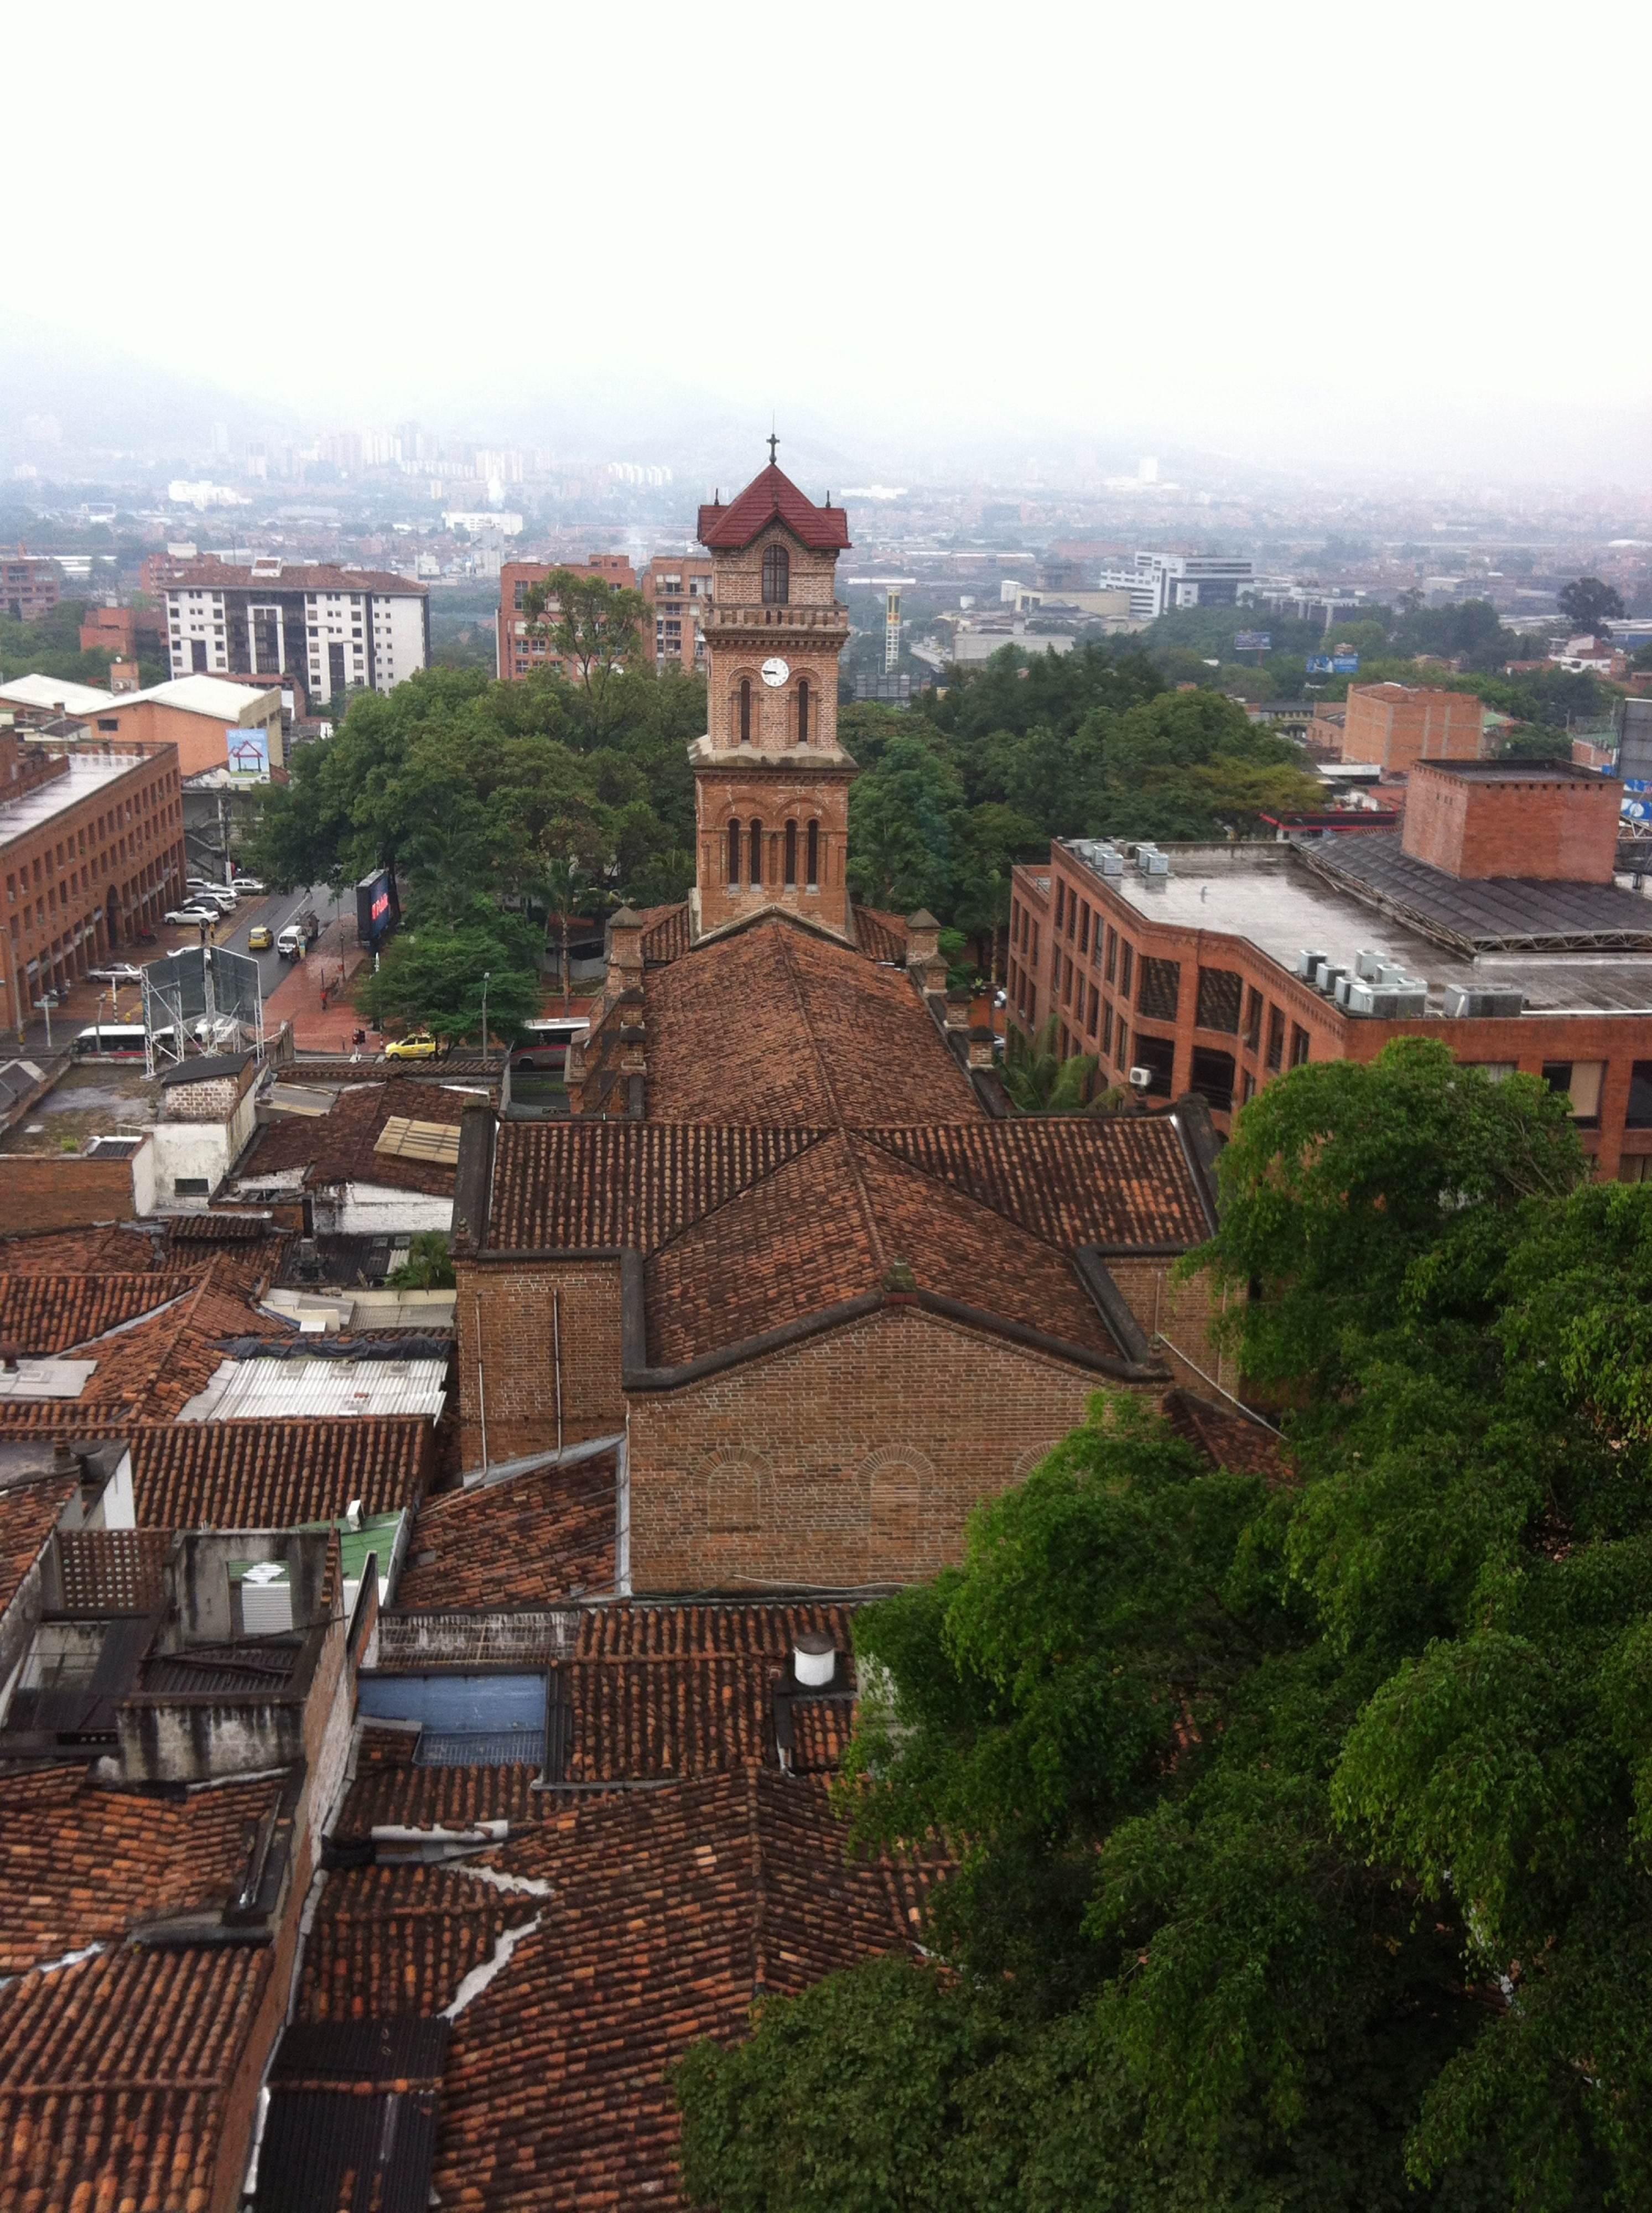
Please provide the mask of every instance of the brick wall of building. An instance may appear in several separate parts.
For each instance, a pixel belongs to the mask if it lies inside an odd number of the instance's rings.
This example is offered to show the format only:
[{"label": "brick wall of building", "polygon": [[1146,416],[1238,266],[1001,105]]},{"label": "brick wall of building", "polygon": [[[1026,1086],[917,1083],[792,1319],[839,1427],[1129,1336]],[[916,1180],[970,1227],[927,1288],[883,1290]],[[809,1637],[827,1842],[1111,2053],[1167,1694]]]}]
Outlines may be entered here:
[{"label": "brick wall of building", "polygon": [[1401,844],[1407,853],[1460,879],[1503,877],[1601,884],[1612,882],[1623,789],[1618,780],[1583,772],[1558,779],[1552,769],[1525,777],[1513,765],[1492,777],[1466,776],[1418,762],[1411,775]]},{"label": "brick wall of building", "polygon": [[1482,751],[1484,710],[1475,694],[1386,684],[1350,687],[1345,701],[1341,757],[1344,761],[1380,761],[1386,777],[1405,777],[1416,761],[1426,759],[1476,759]]},{"label": "brick wall of building", "polygon": [[621,1385],[620,1275],[619,1259],[479,1263],[456,1261],[461,1465],[468,1470],[484,1464],[482,1409],[485,1399],[487,1460],[494,1463],[556,1447],[558,1442],[556,1344],[561,1335],[562,1440],[566,1444],[623,1430],[626,1409]]},{"label": "brick wall of building", "polygon": [[[1119,1085],[1141,1056],[1143,1039],[1162,1051],[1171,1072],[1150,1096],[1158,1104],[1195,1088],[1195,1053],[1226,1053],[1233,1062],[1234,1108],[1301,1060],[1372,1060],[1397,1036],[1420,1035],[1444,1041],[1463,1063],[1532,1075],[1576,1066],[1582,1093],[1599,1070],[1598,1109],[1580,1117],[1579,1135],[1603,1178],[1639,1179],[1641,1161],[1652,1157],[1652,1126],[1631,1127],[1631,1085],[1638,1068],[1652,1087],[1652,1021],[1633,1014],[1588,1013],[1445,1021],[1438,1014],[1399,1023],[1350,1015],[1246,940],[1228,934],[1156,923],[1113,891],[1058,844],[1046,869],[1016,869],[1012,899],[1008,991],[1015,1019],[1029,1032],[1055,1015],[1058,1052],[1098,1055],[1100,1084]],[[1174,1017],[1157,1019],[1143,1012],[1142,963],[1146,958],[1173,963],[1178,973]],[[1237,994],[1237,1029],[1218,1029],[1201,1024],[1200,970],[1230,977],[1228,1004]],[[1232,1113],[1205,1094],[1217,1127],[1227,1131]],[[1062,886],[1063,928],[1055,929],[1056,884]]]},{"label": "brick wall of building", "polygon": [[839,1587],[923,1579],[960,1557],[969,1509],[1016,1482],[1081,1420],[1101,1378],[913,1307],[887,1305],[875,1314],[674,1391],[633,1393],[631,1404],[631,1557],[633,1588],[640,1592],[745,1587],[764,1581]]}]

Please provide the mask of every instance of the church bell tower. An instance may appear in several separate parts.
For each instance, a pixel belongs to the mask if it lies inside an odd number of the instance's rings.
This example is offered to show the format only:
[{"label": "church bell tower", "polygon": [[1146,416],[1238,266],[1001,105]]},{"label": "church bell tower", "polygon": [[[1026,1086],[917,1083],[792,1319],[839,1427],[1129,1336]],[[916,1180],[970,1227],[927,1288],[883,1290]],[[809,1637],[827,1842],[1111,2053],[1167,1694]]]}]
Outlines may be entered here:
[{"label": "church bell tower", "polygon": [[850,933],[846,881],[848,790],[857,765],[837,742],[838,661],[850,633],[847,610],[835,600],[835,559],[850,545],[843,509],[814,504],[777,466],[771,437],[770,463],[735,500],[700,507],[698,533],[713,562],[712,601],[706,624],[709,732],[689,748],[696,779],[697,875],[692,918],[697,937],[767,909],[796,912],[841,936]]}]

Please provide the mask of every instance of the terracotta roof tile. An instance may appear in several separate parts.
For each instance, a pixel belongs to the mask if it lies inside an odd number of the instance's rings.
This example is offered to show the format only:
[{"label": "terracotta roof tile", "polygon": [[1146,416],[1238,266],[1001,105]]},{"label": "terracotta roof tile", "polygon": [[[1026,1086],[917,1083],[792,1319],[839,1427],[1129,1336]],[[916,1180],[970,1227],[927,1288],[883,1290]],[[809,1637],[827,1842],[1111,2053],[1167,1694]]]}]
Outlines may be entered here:
[{"label": "terracotta roof tile", "polygon": [[235,1174],[238,1184],[256,1185],[259,1179],[296,1169],[305,1170],[304,1180],[310,1187],[357,1181],[440,1196],[452,1195],[454,1175],[453,1166],[375,1151],[376,1139],[391,1116],[458,1126],[469,1094],[433,1082],[400,1078],[343,1089],[329,1112],[322,1116],[283,1116],[269,1124]]},{"label": "terracotta roof tile", "polygon": [[904,965],[907,956],[908,936],[904,918],[857,904],[852,909],[856,939],[861,951],[871,960]]},{"label": "terracotta roof tile", "polygon": [[71,1275],[106,1270],[118,1273],[143,1272],[155,1265],[160,1241],[150,1232],[130,1226],[106,1225],[0,1238],[0,1276]]},{"label": "terracotta roof tile", "polygon": [[862,954],[777,918],[703,944],[665,968],[647,972],[644,987],[648,1114],[650,1120],[814,1125],[973,1122],[985,1118],[972,1089],[907,978],[876,966]]},{"label": "terracotta roof tile", "polygon": [[258,594],[312,591],[411,594],[427,598],[429,585],[396,573],[347,568],[333,564],[311,564],[282,562],[278,576],[268,571],[261,575],[242,565],[208,560],[187,565],[167,576],[162,589],[206,586],[250,590]]},{"label": "terracotta roof tile", "polygon": [[820,1131],[799,1127],[706,1127],[618,1122],[500,1123],[497,1129],[488,1246],[518,1250],[626,1247],[647,1253],[818,1139]]},{"label": "terracotta roof tile", "polygon": [[398,1613],[424,1610],[548,1606],[572,1591],[606,1592],[614,1588],[618,1506],[614,1455],[604,1454],[568,1466],[548,1466],[427,1499],[419,1510],[395,1600]]},{"label": "terracotta roof tile", "polygon": [[51,1536],[65,1506],[79,1487],[79,1468],[70,1473],[19,1482],[0,1489],[0,1614],[3,1614]]},{"label": "terracotta roof tile", "polygon": [[816,507],[772,460],[728,504],[705,503],[698,509],[698,538],[708,549],[740,550],[751,543],[773,520],[780,520],[805,546],[815,551],[842,551],[850,548],[847,512],[840,507]]},{"label": "terracotta roof tile", "polygon": [[168,1424],[136,1432],[131,1443],[137,1525],[152,1528],[287,1528],[338,1516],[357,1497],[369,1515],[390,1512],[416,1504],[434,1470],[432,1425],[417,1416],[374,1418],[244,1420]]},{"label": "terracotta roof tile", "polygon": [[515,1826],[539,1820],[546,1801],[532,1789],[539,1774],[536,1765],[420,1766],[414,1762],[415,1732],[374,1728],[370,1723],[363,1728],[355,1778],[335,1826],[335,1834],[346,1839],[365,1838],[377,1826],[466,1828],[478,1822],[504,1820]]},{"label": "terracotta roof tile", "polygon": [[690,2042],[706,2035],[729,2041],[747,2033],[752,2002],[764,1993],[793,1994],[826,1972],[912,1943],[922,1884],[903,1871],[844,1856],[844,1834],[820,1781],[751,1771],[665,1789],[584,1800],[505,1855],[512,1871],[551,1881],[538,1930],[520,1941],[506,1967],[456,2018],[442,2088],[442,2123],[433,2181],[444,2203],[513,2209],[680,2205],[671,2068]]},{"label": "terracotta roof tile", "polygon": [[835,1133],[661,1248],[647,1264],[646,1287],[649,1364],[674,1367],[881,1288],[892,1265],[905,1263],[918,1287],[1112,1357],[1119,1350],[1065,1251],[1035,1238],[964,1191],[911,1167],[860,1133]]},{"label": "terracotta roof tile", "polygon": [[216,1255],[184,1294],[158,1310],[75,1347],[76,1356],[96,1361],[94,1371],[77,1399],[0,1400],[0,1423],[9,1436],[33,1430],[92,1431],[102,1424],[129,1425],[171,1421],[186,1399],[204,1387],[221,1363],[224,1339],[248,1336],[290,1338],[291,1327],[257,1311],[235,1292],[220,1287],[223,1257]]},{"label": "terracotta roof tile", "polygon": [[[591,1608],[584,1616],[575,1657],[555,1664],[552,1682],[564,1716],[564,1767],[552,1780],[580,1783],[656,1781],[777,1763],[772,1710],[774,1686],[785,1675],[795,1638],[804,1631],[825,1631],[842,1655],[838,1692],[853,1691],[851,1609],[833,1603],[800,1602],[788,1605],[623,1605]],[[845,1740],[843,1726],[814,1715],[830,1703],[839,1718],[850,1713],[850,1698],[814,1699],[801,1694],[793,1703],[796,1715],[808,1708],[808,1765],[823,1768],[828,1747]]]},{"label": "terracotta roof tile", "polygon": [[1215,1404],[1182,1388],[1167,1393],[1161,1408],[1173,1431],[1215,1466],[1235,1473],[1258,1475],[1271,1485],[1289,1481],[1295,1472],[1283,1441],[1276,1432],[1230,1407]]},{"label": "terracotta roof tile", "polygon": [[868,1129],[871,1143],[966,1193],[1042,1239],[1068,1247],[1086,1244],[1128,1248],[1167,1244],[1190,1247],[1204,1242],[1211,1231],[1173,1120],[1167,1115],[1016,1118],[969,1126],[930,1125]]},{"label": "terracotta roof tile", "polygon": [[189,1286],[177,1277],[157,1271],[140,1273],[0,1274],[0,1339],[34,1356],[60,1353],[180,1295]]},{"label": "terracotta roof tile", "polygon": [[111,1943],[145,1920],[196,1907],[221,1907],[234,1897],[246,1875],[252,1832],[277,1800],[280,1785],[275,1777],[197,1790],[180,1802],[94,1787],[82,1765],[11,1777],[5,1783],[5,1815],[0,1825],[0,1973],[17,1974],[94,1942]]},{"label": "terracotta roof tile", "polygon": [[500,1934],[533,1917],[534,1898],[500,1890],[468,1872],[471,1863],[369,1867],[332,1876],[324,1887],[305,1953],[299,2000],[299,2015],[308,2021],[336,2021],[440,2013],[454,1998],[466,1974],[491,1958]]},{"label": "terracotta roof tile", "polygon": [[273,1959],[268,1947],[173,1950],[116,1949],[60,1970],[22,1974],[0,1990],[0,2213],[90,2213],[90,2208],[201,2208],[211,2202],[226,2102]]}]

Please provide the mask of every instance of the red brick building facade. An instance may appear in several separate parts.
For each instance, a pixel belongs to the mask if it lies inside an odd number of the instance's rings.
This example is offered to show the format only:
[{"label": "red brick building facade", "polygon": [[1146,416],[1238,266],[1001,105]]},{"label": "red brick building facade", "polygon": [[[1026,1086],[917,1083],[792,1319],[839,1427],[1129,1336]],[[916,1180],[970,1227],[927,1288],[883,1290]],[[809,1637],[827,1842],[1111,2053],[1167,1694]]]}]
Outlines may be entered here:
[{"label": "red brick building facade", "polygon": [[[1047,869],[1018,869],[1012,899],[1008,988],[1013,1017],[1029,1033],[1053,1020],[1058,1051],[1097,1057],[1102,1082],[1123,1083],[1142,1070],[1149,1099],[1198,1092],[1224,1129],[1231,1112],[1283,1070],[1309,1059],[1372,1059],[1394,1035],[1442,1038],[1464,1062],[1539,1076],[1569,1095],[1583,1141],[1604,1176],[1640,1180],[1652,1155],[1652,907],[1612,878],[1621,789],[1616,781],[1568,765],[1414,761],[1403,832],[1286,844],[1123,850],[1090,840],[1057,840]],[[1373,985],[1371,1013],[1338,997],[1332,969]],[[1320,956],[1329,991],[1304,972],[1308,955]],[[1357,978],[1361,961],[1393,977]]]},{"label": "red brick building facade", "polygon": [[4,938],[0,941],[0,1029],[15,1029],[33,1017],[33,1006],[48,989],[60,991],[130,938],[135,928],[155,924],[181,887],[186,875],[178,751],[170,744],[103,748],[88,745],[62,753],[21,747],[13,733],[0,730],[0,883],[3,887]]},{"label": "red brick building facade", "polygon": [[[618,588],[636,589],[637,579],[630,558],[620,554],[594,554],[584,563],[508,562],[500,566],[500,604],[497,618],[497,674],[502,680],[516,681],[542,669],[560,670],[563,660],[542,624],[538,627],[527,607],[528,594],[559,567],[581,578],[600,578]],[[544,622],[554,624],[555,608],[547,611]]]}]

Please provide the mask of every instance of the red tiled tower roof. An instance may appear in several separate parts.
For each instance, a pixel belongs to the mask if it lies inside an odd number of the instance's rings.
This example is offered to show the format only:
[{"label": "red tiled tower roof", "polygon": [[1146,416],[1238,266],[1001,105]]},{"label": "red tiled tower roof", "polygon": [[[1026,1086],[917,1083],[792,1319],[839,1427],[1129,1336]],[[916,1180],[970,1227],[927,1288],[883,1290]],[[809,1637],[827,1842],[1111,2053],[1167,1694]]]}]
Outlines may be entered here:
[{"label": "red tiled tower roof", "polygon": [[847,550],[850,546],[846,511],[840,508],[815,506],[772,461],[729,503],[709,503],[699,507],[698,535],[702,545],[713,551],[737,551],[751,544],[763,528],[777,518],[806,548],[821,552]]}]

